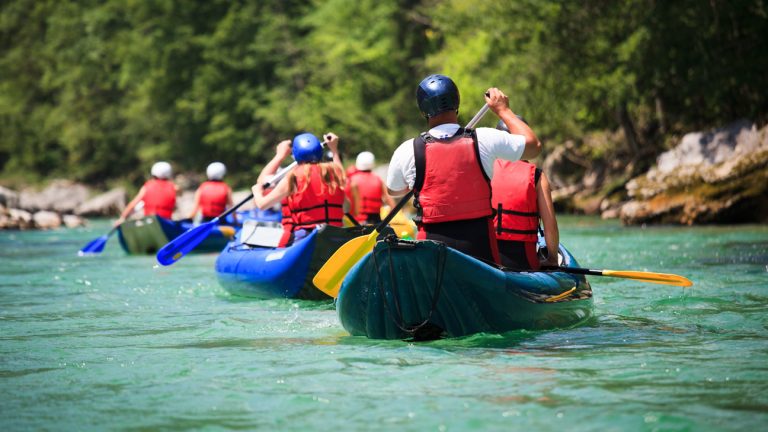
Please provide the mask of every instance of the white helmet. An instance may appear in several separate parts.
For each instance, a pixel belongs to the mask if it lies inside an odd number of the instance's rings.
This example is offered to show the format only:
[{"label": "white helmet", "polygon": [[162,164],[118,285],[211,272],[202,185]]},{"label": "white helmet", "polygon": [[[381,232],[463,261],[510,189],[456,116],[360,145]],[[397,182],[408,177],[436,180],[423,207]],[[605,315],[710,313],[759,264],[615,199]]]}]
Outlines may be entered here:
[{"label": "white helmet", "polygon": [[369,171],[373,169],[375,161],[375,157],[372,153],[368,151],[364,151],[357,156],[355,166],[357,170],[364,171]]},{"label": "white helmet", "polygon": [[226,173],[226,168],[224,164],[220,162],[214,162],[209,164],[206,171],[207,176],[209,180],[222,180]]},{"label": "white helmet", "polygon": [[151,169],[151,175],[160,179],[170,179],[172,175],[172,170],[171,166],[168,162],[162,161],[154,163]]}]

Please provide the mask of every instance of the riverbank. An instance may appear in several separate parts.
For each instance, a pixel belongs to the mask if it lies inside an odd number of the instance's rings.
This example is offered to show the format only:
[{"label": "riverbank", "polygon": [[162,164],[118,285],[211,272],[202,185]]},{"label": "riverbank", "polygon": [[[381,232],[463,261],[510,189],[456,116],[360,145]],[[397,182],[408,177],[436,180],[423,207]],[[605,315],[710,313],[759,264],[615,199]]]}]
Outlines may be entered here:
[{"label": "riverbank", "polygon": [[[621,133],[597,139],[593,137],[578,145],[572,142],[551,146],[544,160],[537,164],[550,176],[556,209],[561,214],[599,215],[605,219],[620,219],[624,225],[658,224],[761,223],[768,222],[768,126],[759,127],[753,122],[741,120],[717,129],[686,134],[672,148],[657,155],[642,153],[630,160]],[[101,191],[66,180],[55,180],[41,190],[25,188],[18,192],[0,186],[0,229],[50,229],[62,226],[73,227],[82,225],[88,217],[117,217],[129,199],[124,188]],[[175,218],[187,218],[193,206],[194,191],[202,180],[199,176],[182,174],[175,179],[180,188]],[[234,201],[238,202],[250,193],[247,189],[235,194]],[[386,166],[381,166],[375,171],[384,177]]]}]

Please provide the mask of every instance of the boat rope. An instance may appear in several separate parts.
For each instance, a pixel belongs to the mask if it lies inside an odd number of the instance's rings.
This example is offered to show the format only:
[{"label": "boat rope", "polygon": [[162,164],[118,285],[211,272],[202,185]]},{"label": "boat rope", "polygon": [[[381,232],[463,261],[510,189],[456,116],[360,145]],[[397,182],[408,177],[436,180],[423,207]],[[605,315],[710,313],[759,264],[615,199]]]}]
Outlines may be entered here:
[{"label": "boat rope", "polygon": [[[396,236],[391,235],[384,239],[386,243],[388,267],[391,290],[395,311],[390,308],[386,296],[386,291],[381,282],[382,277],[379,273],[379,267],[376,253],[381,253],[375,249],[371,254],[376,273],[376,277],[377,281],[376,285],[381,297],[385,310],[391,319],[399,329],[410,335],[414,335],[419,330],[429,323],[437,307],[442,285],[446,255],[446,247],[443,243],[438,243],[439,248],[437,258],[435,286],[432,298],[430,309],[425,319],[421,323],[409,326],[405,322],[400,304],[399,296],[396,277],[394,271],[394,264],[392,258],[392,250],[400,241]],[[414,242],[412,247],[417,247]]]}]

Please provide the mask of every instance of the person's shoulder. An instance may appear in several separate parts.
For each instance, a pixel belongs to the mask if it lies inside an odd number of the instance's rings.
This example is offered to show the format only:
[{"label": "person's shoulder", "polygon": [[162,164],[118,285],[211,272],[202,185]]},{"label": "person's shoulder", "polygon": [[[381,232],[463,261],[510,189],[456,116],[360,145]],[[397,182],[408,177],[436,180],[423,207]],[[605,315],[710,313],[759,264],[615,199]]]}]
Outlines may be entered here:
[{"label": "person's shoulder", "polygon": [[414,139],[412,138],[405,141],[398,146],[395,150],[391,159],[391,163],[394,163],[403,159],[413,158],[413,143]]}]

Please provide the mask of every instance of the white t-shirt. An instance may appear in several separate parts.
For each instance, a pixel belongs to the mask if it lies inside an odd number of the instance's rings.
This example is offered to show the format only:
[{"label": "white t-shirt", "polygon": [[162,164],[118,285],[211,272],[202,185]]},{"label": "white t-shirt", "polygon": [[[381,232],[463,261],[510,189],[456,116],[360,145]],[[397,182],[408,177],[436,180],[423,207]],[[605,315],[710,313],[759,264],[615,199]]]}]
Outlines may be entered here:
[{"label": "white t-shirt", "polygon": [[[513,134],[491,128],[480,127],[476,129],[479,151],[482,167],[489,178],[493,178],[493,166],[496,159],[515,161],[520,159],[525,148],[525,136]],[[413,139],[409,139],[401,144],[395,151],[390,162],[386,183],[389,190],[400,191],[413,188],[416,176],[415,161],[413,150]],[[454,135],[460,127],[460,125],[452,123],[435,126],[428,133],[438,139],[448,138]],[[450,171],[450,166],[445,168]]]}]

